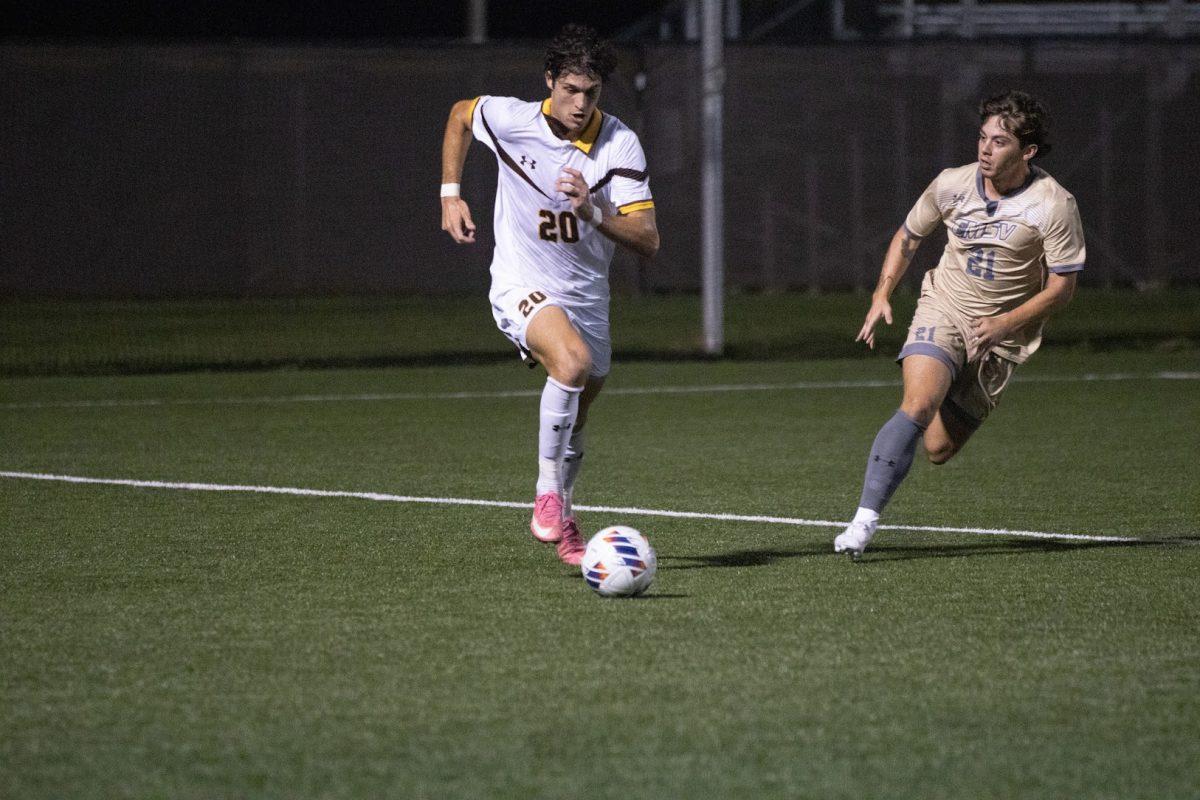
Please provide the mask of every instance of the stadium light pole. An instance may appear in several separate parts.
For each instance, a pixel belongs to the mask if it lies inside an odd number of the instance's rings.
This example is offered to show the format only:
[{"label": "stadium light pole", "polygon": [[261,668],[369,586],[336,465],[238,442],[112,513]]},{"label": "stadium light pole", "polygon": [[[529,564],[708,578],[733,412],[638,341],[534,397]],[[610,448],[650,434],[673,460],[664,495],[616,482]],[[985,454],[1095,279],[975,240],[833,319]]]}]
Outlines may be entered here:
[{"label": "stadium light pole", "polygon": [[469,22],[468,39],[473,44],[484,44],[487,40],[487,15],[488,5],[487,0],[469,0]]},{"label": "stadium light pole", "polygon": [[703,103],[702,118],[703,153],[702,160],[702,291],[704,352],[718,356],[723,350],[723,295],[724,273],[723,196],[723,93],[724,75],[722,15],[722,0],[704,0],[702,27]]}]

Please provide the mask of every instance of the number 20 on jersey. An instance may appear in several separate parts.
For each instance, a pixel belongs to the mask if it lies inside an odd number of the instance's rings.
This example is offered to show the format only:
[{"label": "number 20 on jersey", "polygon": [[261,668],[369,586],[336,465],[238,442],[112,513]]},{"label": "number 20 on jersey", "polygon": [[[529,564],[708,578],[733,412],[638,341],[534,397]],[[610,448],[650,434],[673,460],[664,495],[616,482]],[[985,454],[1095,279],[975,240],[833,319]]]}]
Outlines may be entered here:
[{"label": "number 20 on jersey", "polygon": [[555,242],[560,240],[565,243],[575,243],[579,241],[579,231],[577,218],[571,211],[564,211],[556,215],[552,210],[541,210],[539,214],[541,221],[538,227],[539,238],[546,241]]}]

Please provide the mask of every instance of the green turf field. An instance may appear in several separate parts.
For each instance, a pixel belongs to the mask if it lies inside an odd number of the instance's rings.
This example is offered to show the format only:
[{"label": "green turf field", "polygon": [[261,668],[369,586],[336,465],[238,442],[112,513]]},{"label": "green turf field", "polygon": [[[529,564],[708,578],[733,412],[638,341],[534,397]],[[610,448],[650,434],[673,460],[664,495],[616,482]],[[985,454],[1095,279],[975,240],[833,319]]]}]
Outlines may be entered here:
[{"label": "green turf field", "polygon": [[[478,295],[417,297],[342,297],[144,301],[0,301],[0,376],[59,374],[103,374],[296,367],[413,366],[495,362],[512,358],[512,346],[496,331],[482,286]],[[725,299],[725,356],[737,359],[820,359],[861,356],[861,346],[853,342],[869,302],[865,296],[850,294],[732,294]],[[1132,347],[1161,350],[1200,349],[1200,288],[1181,287],[1139,292],[1082,287],[1077,298],[1052,320],[1050,345],[1097,351]],[[626,361],[696,358],[702,343],[699,297],[686,295],[646,295],[613,299],[612,328],[617,357]],[[877,331],[881,349],[892,353],[902,343],[917,295],[904,287],[893,298],[897,324]]]},{"label": "green turf field", "polygon": [[[938,469],[919,461],[889,509],[886,523],[1134,538],[1128,542],[892,529],[882,532],[859,565],[830,553],[835,527],[596,512],[582,514],[585,531],[621,521],[645,531],[659,552],[659,576],[643,600],[602,600],[527,533],[528,509],[0,478],[0,796],[16,798],[431,797],[1195,798],[1200,781],[1200,383],[1196,349],[1166,343],[1144,351],[1046,348],[1020,374],[997,413],[956,461]],[[104,478],[385,493],[420,497],[532,502],[537,374],[508,361],[467,366],[13,377],[0,381],[1,471]],[[869,442],[896,405],[898,371],[885,357],[620,363],[592,414],[589,455],[576,501],[600,506],[838,521],[853,512]]]}]

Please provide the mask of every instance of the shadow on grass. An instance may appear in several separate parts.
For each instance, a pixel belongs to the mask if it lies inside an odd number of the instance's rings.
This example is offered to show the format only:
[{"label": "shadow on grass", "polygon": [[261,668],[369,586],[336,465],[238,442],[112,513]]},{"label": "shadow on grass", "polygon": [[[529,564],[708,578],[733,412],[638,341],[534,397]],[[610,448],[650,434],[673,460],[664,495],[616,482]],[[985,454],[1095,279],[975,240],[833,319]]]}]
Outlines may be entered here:
[{"label": "shadow on grass", "polygon": [[1104,542],[1014,539],[999,539],[1001,540],[967,544],[927,545],[913,546],[891,545],[871,546],[858,564],[882,563],[888,561],[933,558],[953,558],[998,555],[1065,553],[1104,549],[1117,549],[1161,546],[1171,543],[1157,541]]},{"label": "shadow on grass", "polygon": [[802,557],[833,555],[831,544],[806,548],[784,550],[780,549],[740,550],[722,554],[704,555],[659,555],[659,570],[680,570],[714,568],[754,567],[769,565],[779,560]]},{"label": "shadow on grass", "polygon": [[[871,546],[857,564],[861,565],[913,559],[948,558],[1046,553],[1061,553],[1100,549],[1167,546],[1177,544],[1182,540],[1114,542],[1085,542],[1018,539],[1013,538],[964,544],[928,545],[887,545]],[[673,570],[766,566],[784,559],[823,556],[830,556],[849,560],[846,556],[834,554],[831,542],[803,548],[785,549],[739,550],[721,554],[660,556],[660,569]]]},{"label": "shadow on grass", "polygon": [[[652,585],[644,594],[627,597],[604,598],[604,599],[621,600],[641,601],[658,600],[683,599],[690,598],[692,595],[678,593],[656,592]],[[577,572],[573,574],[563,576],[575,581],[581,581]]]}]

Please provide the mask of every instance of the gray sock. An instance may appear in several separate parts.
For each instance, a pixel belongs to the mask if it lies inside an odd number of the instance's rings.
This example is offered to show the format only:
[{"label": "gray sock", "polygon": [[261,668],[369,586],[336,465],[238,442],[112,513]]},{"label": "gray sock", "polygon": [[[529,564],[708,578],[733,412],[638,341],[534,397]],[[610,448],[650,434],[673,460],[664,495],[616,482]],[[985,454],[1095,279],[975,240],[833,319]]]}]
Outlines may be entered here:
[{"label": "gray sock", "polygon": [[881,512],[910,469],[918,440],[925,429],[898,409],[894,416],[883,425],[874,441],[868,462],[859,506]]}]

